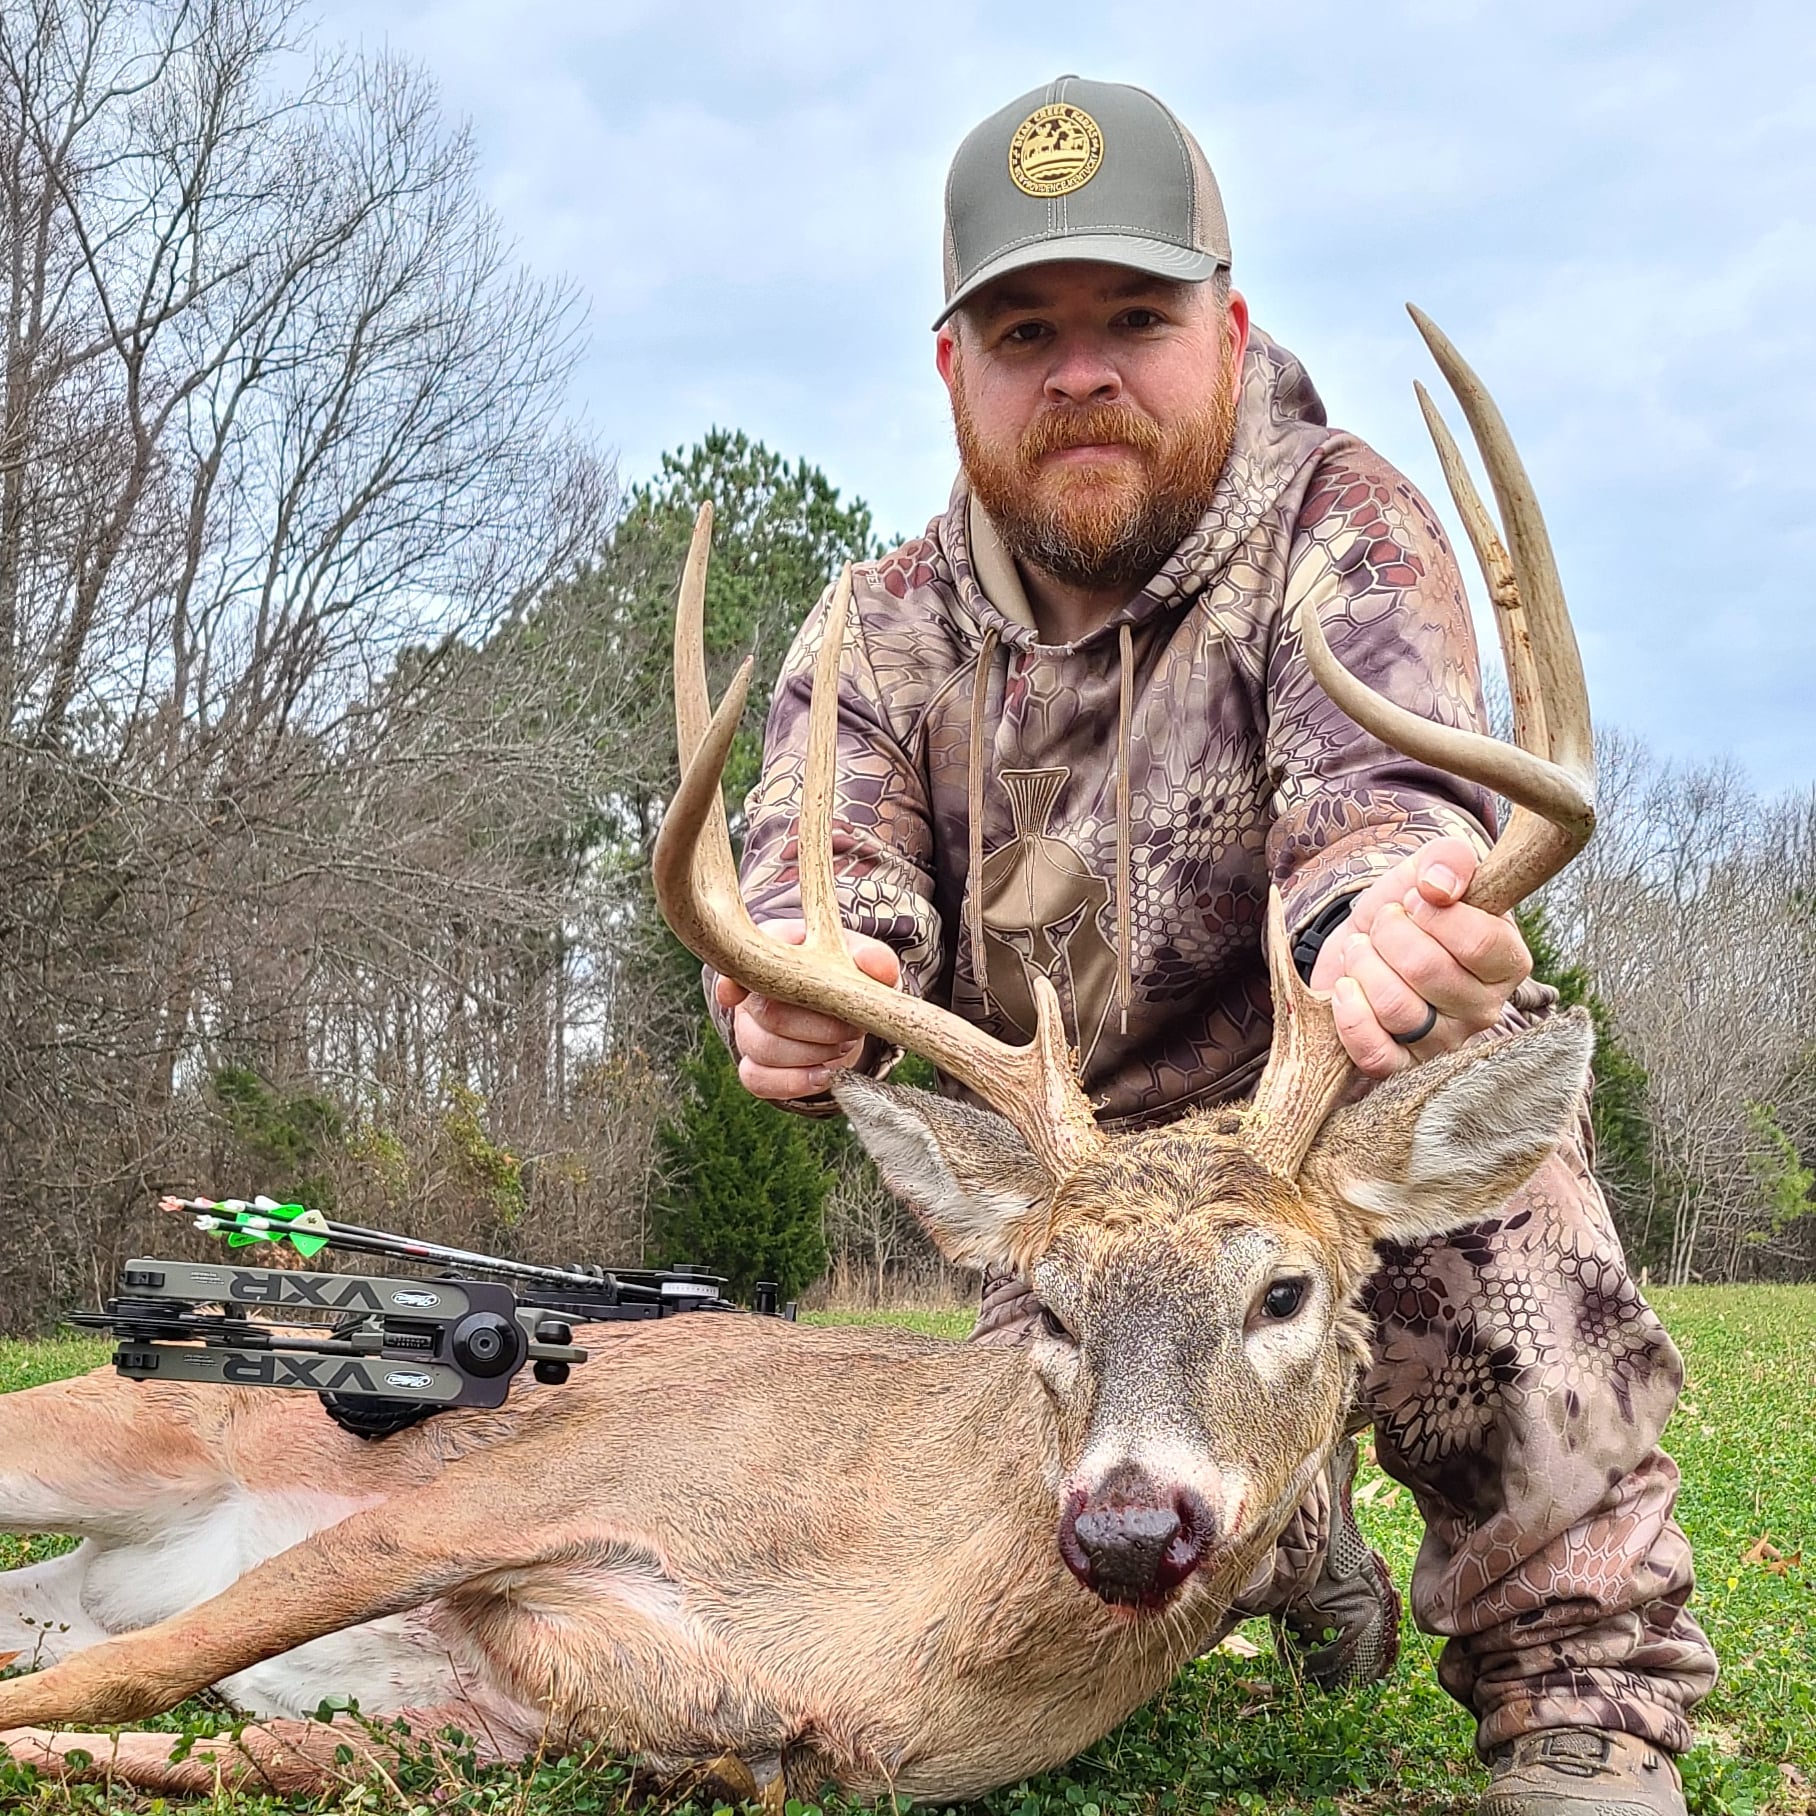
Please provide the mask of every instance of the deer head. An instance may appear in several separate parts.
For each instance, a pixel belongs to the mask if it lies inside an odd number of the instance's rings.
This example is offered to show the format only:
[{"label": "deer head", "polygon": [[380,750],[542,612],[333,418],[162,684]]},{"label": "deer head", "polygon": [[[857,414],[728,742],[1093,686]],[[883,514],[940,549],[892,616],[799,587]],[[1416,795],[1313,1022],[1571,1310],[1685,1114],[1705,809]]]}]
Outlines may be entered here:
[{"label": "deer head", "polygon": [[[787,947],[755,927],[740,898],[719,783],[750,679],[747,661],[716,713],[709,713],[700,627],[711,514],[702,509],[681,590],[676,632],[676,709],[684,778],[662,826],[654,861],[658,896],[671,928],[699,957],[756,992],[826,1012],[929,1058],[991,1109],[849,1075],[836,1086],[838,1100],[890,1186],[914,1206],[948,1260],[1010,1267],[1032,1282],[1045,1310],[1029,1356],[1052,1409],[1057,1451],[1055,1530],[1066,1565],[1103,1600],[1138,1611],[1229,1589],[1279,1533],[1335,1444],[1365,1334],[1352,1304],[1380,1241],[1414,1241],[1483,1219],[1525,1180],[1566,1130],[1586,1079],[1592,1034],[1580,1011],[1415,1068],[1339,1107],[1354,1074],[1324,999],[1297,978],[1276,893],[1268,933],[1276,1025],[1268,1064],[1250,1105],[1195,1113],[1165,1128],[1111,1138],[1098,1129],[1081,1087],[1051,984],[1036,975],[1037,1033],[1023,1048],[999,1042],[947,1011],[866,978],[844,951],[830,843],[839,663],[850,598],[849,571],[834,594],[816,662],[799,836],[805,944]],[[1400,751],[1500,791],[1516,808],[1465,898],[1490,912],[1506,913],[1580,850],[1593,825],[1590,727],[1580,662],[1542,520],[1517,454],[1492,401],[1443,335],[1416,310],[1413,316],[1471,423],[1508,529],[1504,548],[1439,415],[1418,392],[1453,494],[1487,576],[1513,686],[1517,746],[1427,722],[1372,693],[1338,665],[1312,612],[1299,626],[1318,681],[1362,725]]]}]

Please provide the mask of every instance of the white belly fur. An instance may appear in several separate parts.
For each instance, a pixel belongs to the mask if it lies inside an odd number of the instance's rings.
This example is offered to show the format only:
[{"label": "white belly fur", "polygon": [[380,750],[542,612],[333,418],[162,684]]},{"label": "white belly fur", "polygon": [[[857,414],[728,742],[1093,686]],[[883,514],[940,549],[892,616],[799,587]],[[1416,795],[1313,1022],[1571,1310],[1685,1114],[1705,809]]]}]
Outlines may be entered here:
[{"label": "white belly fur", "polygon": [[[138,1630],[191,1608],[222,1591],[253,1566],[374,1502],[301,1491],[255,1495],[233,1487],[195,1508],[194,1517],[129,1540],[89,1539],[67,1556],[0,1576],[0,1650],[38,1651],[45,1664],[109,1635]],[[447,1703],[457,1690],[455,1667],[422,1613],[387,1618],[323,1637],[224,1681],[220,1688],[238,1706],[256,1715],[310,1715],[324,1698],[355,1700],[369,1713]],[[32,1622],[69,1627],[60,1635]]]}]

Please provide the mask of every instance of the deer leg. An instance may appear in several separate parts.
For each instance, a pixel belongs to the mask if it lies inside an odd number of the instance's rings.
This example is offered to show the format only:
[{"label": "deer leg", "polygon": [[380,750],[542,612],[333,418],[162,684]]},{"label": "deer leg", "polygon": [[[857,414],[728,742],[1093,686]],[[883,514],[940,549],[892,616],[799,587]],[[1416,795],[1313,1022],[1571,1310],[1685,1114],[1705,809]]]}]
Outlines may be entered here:
[{"label": "deer leg", "polygon": [[[0,1531],[120,1540],[142,1535],[148,1512],[161,1501],[179,1501],[190,1514],[220,1474],[185,1421],[172,1416],[170,1388],[138,1391],[110,1373],[78,1377],[0,1396]],[[85,1608],[83,1591],[91,1555],[86,1545],[74,1553],[0,1573],[0,1659],[34,1666],[56,1660],[105,1637],[105,1630]]]},{"label": "deer leg", "polygon": [[0,1396],[0,1531],[68,1534],[121,1540],[139,1534],[148,1508],[166,1499],[192,1506],[197,1494],[223,1481],[223,1470],[183,1413],[192,1390],[165,1385],[128,1383],[106,1370]]},{"label": "deer leg", "polygon": [[392,1774],[406,1757],[434,1756],[440,1749],[439,1736],[450,1727],[475,1738],[483,1758],[521,1757],[533,1750],[537,1737],[513,1726],[501,1734],[494,1719],[481,1719],[465,1705],[401,1711],[408,1735],[343,1714],[329,1722],[283,1719],[245,1726],[238,1734],[194,1740],[180,1759],[171,1758],[180,1738],[168,1733],[140,1731],[85,1733],[26,1728],[0,1732],[0,1752],[59,1781],[119,1783],[162,1795],[209,1795],[221,1790],[266,1790],[277,1795],[318,1794],[379,1773]]},{"label": "deer leg", "polygon": [[103,1641],[34,1675],[0,1681],[0,1728],[127,1722],[166,1710],[190,1694],[313,1639],[433,1601],[492,1569],[532,1566],[543,1558],[530,1508],[518,1506],[513,1519],[498,1518],[496,1454],[453,1466],[429,1489],[353,1514],[254,1567],[218,1595],[152,1626]]}]

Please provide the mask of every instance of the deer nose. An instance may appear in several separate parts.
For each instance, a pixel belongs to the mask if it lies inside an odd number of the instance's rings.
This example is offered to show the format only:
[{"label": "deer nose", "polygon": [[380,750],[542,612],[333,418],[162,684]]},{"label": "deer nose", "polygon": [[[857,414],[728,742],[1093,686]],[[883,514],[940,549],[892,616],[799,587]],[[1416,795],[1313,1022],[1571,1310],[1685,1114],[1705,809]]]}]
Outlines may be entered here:
[{"label": "deer nose", "polygon": [[1212,1522],[1207,1508],[1183,1489],[1161,1490],[1150,1484],[1125,1482],[1093,1493],[1079,1490],[1069,1497],[1061,1521],[1059,1540],[1062,1557],[1074,1576],[1106,1601],[1119,1604],[1157,1606],[1191,1574],[1203,1557]]}]

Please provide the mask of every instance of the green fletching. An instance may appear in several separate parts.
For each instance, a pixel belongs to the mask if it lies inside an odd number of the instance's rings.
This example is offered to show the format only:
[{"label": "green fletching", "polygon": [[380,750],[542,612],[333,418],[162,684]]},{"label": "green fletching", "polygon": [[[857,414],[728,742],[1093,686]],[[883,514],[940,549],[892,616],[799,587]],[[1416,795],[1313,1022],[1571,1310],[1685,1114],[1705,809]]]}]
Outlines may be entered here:
[{"label": "green fletching", "polygon": [[288,1242],[306,1259],[312,1258],[329,1244],[322,1215],[300,1204],[277,1205],[266,1202],[254,1208],[243,1204],[223,1202],[215,1207],[221,1218],[229,1247],[239,1248],[265,1242],[280,1243]]}]

